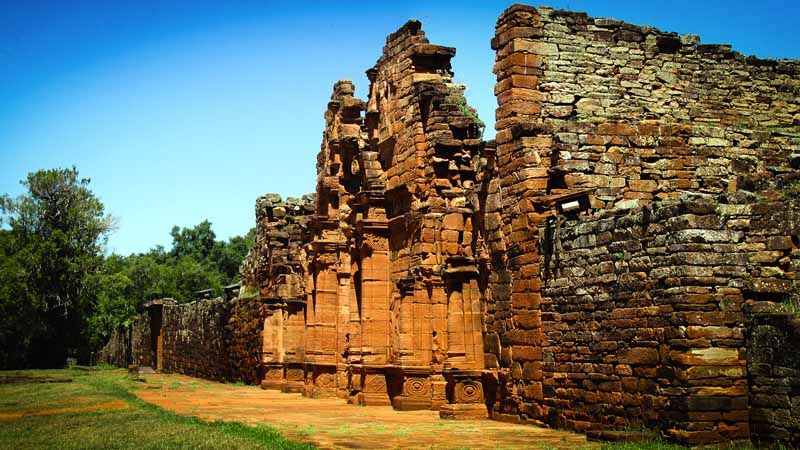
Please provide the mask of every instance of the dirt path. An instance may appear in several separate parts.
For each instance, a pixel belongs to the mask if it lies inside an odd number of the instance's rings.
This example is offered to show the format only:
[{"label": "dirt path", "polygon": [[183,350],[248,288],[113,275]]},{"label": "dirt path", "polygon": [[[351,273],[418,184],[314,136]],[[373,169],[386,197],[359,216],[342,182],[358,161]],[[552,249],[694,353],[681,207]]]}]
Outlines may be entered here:
[{"label": "dirt path", "polygon": [[298,394],[285,394],[274,391],[267,391],[254,387],[215,383],[178,375],[147,375],[145,388],[135,392],[141,399],[181,414],[194,416],[209,420],[220,420],[269,424],[291,438],[308,441],[322,448],[437,448],[503,449],[522,448],[544,449],[565,448],[598,448],[596,444],[588,443],[583,435],[525,425],[516,425],[487,420],[452,421],[440,419],[436,411],[396,411],[389,407],[360,407],[348,405],[341,399],[307,399]]}]

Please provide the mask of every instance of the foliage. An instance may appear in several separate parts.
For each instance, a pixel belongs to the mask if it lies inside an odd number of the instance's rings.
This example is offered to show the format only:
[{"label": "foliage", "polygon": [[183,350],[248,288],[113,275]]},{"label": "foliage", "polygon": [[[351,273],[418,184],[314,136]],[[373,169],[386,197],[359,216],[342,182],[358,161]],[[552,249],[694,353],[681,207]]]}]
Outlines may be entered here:
[{"label": "foliage", "polygon": [[103,205],[89,189],[90,179],[79,178],[78,170],[74,168],[42,170],[30,174],[22,183],[28,191],[14,199],[4,196],[0,208],[10,229],[5,232],[0,277],[10,284],[0,294],[0,308],[5,312],[3,321],[17,321],[16,327],[4,325],[2,339],[17,347],[12,349],[4,344],[0,357],[3,367],[32,365],[48,367],[64,364],[68,348],[77,351],[76,357],[88,354],[88,342],[84,333],[85,319],[94,306],[94,295],[87,287],[88,278],[99,271],[102,264],[102,251],[108,235],[114,228],[113,218],[105,213]]},{"label": "foliage", "polygon": [[92,276],[90,280],[91,288],[96,294],[96,303],[88,322],[88,328],[89,338],[93,348],[99,348],[113,331],[120,326],[130,326],[130,318],[136,313],[135,306],[126,296],[126,292],[133,282],[122,272],[114,273],[103,273]]},{"label": "foliage", "polygon": [[114,329],[127,326],[131,317],[148,301],[157,298],[170,297],[182,302],[194,300],[196,291],[210,288],[220,294],[223,285],[238,282],[238,268],[254,240],[254,228],[245,236],[235,236],[226,241],[218,241],[209,220],[188,228],[173,227],[171,233],[173,240],[170,250],[157,246],[144,253],[125,256],[114,254],[105,257],[104,251],[107,238],[114,228],[114,219],[104,212],[104,206],[89,188],[90,179],[80,178],[75,167],[68,169],[41,170],[30,174],[22,183],[28,191],[16,198],[0,196],[0,223],[7,229],[0,229],[0,368],[55,367],[63,365],[68,355],[86,363],[92,353],[103,345]]},{"label": "foliage", "polygon": [[39,315],[46,307],[32,292],[28,286],[28,279],[25,261],[29,260],[29,250],[19,248],[13,233],[7,230],[0,230],[0,368],[25,366],[30,362],[27,357],[28,350],[34,337],[44,333],[44,324]]},{"label": "foliage", "polygon": [[237,282],[239,278],[238,268],[254,240],[254,228],[245,236],[233,236],[227,241],[218,241],[209,221],[205,220],[196,226],[189,228],[172,227],[173,244],[169,252],[159,245],[144,253],[125,256],[113,254],[105,259],[104,270],[97,281],[98,302],[92,318],[91,337],[95,348],[99,348],[117,327],[128,327],[130,317],[140,310],[143,304],[156,298],[172,298],[180,302],[188,302],[195,299],[197,290],[211,289],[219,295],[223,286]]},{"label": "foliage", "polygon": [[481,131],[481,136],[486,125],[478,116],[477,111],[468,104],[465,96],[464,95],[464,85],[452,85],[447,87],[449,92],[448,101],[449,102],[457,106],[459,110],[463,115],[477,124]]},{"label": "foliage", "polygon": [[181,228],[174,226],[170,233],[173,239],[173,246],[171,252],[174,257],[189,256],[197,260],[204,260],[208,258],[216,242],[216,236],[211,227],[211,223],[207,220],[191,228]]},{"label": "foliage", "polygon": [[778,312],[788,313],[796,317],[800,318],[800,292],[793,292],[786,297],[781,303],[776,306],[775,310]]}]

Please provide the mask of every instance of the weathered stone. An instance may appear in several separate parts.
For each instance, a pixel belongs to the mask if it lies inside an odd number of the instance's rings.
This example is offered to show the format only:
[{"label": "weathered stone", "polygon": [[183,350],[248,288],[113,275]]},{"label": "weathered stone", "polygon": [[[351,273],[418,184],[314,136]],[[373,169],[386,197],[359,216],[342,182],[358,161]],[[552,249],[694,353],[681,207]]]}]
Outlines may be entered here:
[{"label": "weathered stone", "polygon": [[[164,322],[159,330],[149,315],[137,316],[130,338],[117,333],[104,356],[133,349],[135,363],[218,379],[234,378],[312,397],[340,396],[355,404],[438,410],[445,418],[491,417],[584,430],[652,425],[683,443],[702,444],[753,437],[794,441],[797,430],[800,324],[772,314],[797,287],[800,208],[788,187],[799,175],[791,137],[797,132],[797,62],[748,59],[723,46],[699,45],[695,38],[567,12],[516,5],[498,19],[495,40],[496,141],[482,141],[482,124],[464,97],[464,86],[454,83],[451,62],[455,49],[429,44],[419,21],[410,21],[390,36],[376,65],[369,72],[368,101],[357,99],[352,81],[336,82],[325,115],[325,130],[317,162],[316,195],[291,200],[270,193],[256,201],[256,242],[241,267],[242,285],[236,301],[162,307]],[[151,335],[162,335],[161,351],[153,347]]]},{"label": "weathered stone", "polygon": [[652,348],[633,348],[631,349],[623,350],[619,353],[618,360],[620,364],[635,365],[643,365],[658,364],[660,357],[658,351]]}]

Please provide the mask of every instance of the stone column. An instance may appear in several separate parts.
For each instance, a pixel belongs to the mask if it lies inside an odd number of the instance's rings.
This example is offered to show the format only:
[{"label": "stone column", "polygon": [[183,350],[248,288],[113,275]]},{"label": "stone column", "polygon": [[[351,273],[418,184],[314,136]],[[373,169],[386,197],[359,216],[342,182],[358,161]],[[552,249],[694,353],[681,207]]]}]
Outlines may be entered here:
[{"label": "stone column", "polygon": [[263,334],[263,348],[262,352],[263,370],[264,375],[261,384],[262,389],[268,389],[281,390],[285,382],[285,373],[283,345],[283,313],[280,308],[274,307],[270,309],[270,314],[264,319]]},{"label": "stone column", "polygon": [[[543,72],[543,59],[550,47],[538,45],[534,39],[544,34],[543,25],[535,8],[523,5],[514,5],[505,11],[498,20],[492,47],[496,52],[494,71],[497,77],[495,87],[498,103],[496,114],[496,151],[497,179],[489,182],[486,224],[489,235],[492,265],[491,283],[493,296],[493,309],[492,337],[489,348],[499,359],[505,384],[523,394],[512,396],[520,408],[524,407],[540,420],[544,410],[538,407],[542,403],[543,379],[541,369],[522,379],[523,366],[541,366],[543,359],[542,347],[544,340],[541,318],[541,291],[538,228],[545,223],[551,211],[541,202],[548,192],[550,157],[553,146],[552,136],[540,113],[545,95],[539,82]],[[503,405],[504,412],[512,412],[515,408]],[[500,211],[500,224],[496,215]]]}]

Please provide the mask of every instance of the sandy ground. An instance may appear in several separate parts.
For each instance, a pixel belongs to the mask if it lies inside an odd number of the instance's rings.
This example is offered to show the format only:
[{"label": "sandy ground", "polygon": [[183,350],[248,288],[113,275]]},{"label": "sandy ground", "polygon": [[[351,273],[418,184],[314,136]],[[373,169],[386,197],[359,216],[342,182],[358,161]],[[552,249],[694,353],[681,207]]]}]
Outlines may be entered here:
[{"label": "sandy ground", "polygon": [[596,444],[587,442],[585,436],[569,432],[531,426],[510,424],[487,420],[441,420],[436,411],[396,411],[390,407],[361,407],[349,405],[342,399],[307,399],[298,394],[288,394],[260,389],[256,387],[216,383],[179,375],[167,374],[154,374],[145,376],[146,383],[135,393],[143,400],[175,412],[204,419],[267,424],[276,428],[290,438],[310,442],[322,448],[349,448],[372,449],[384,448],[489,449],[515,449],[598,448]]}]

